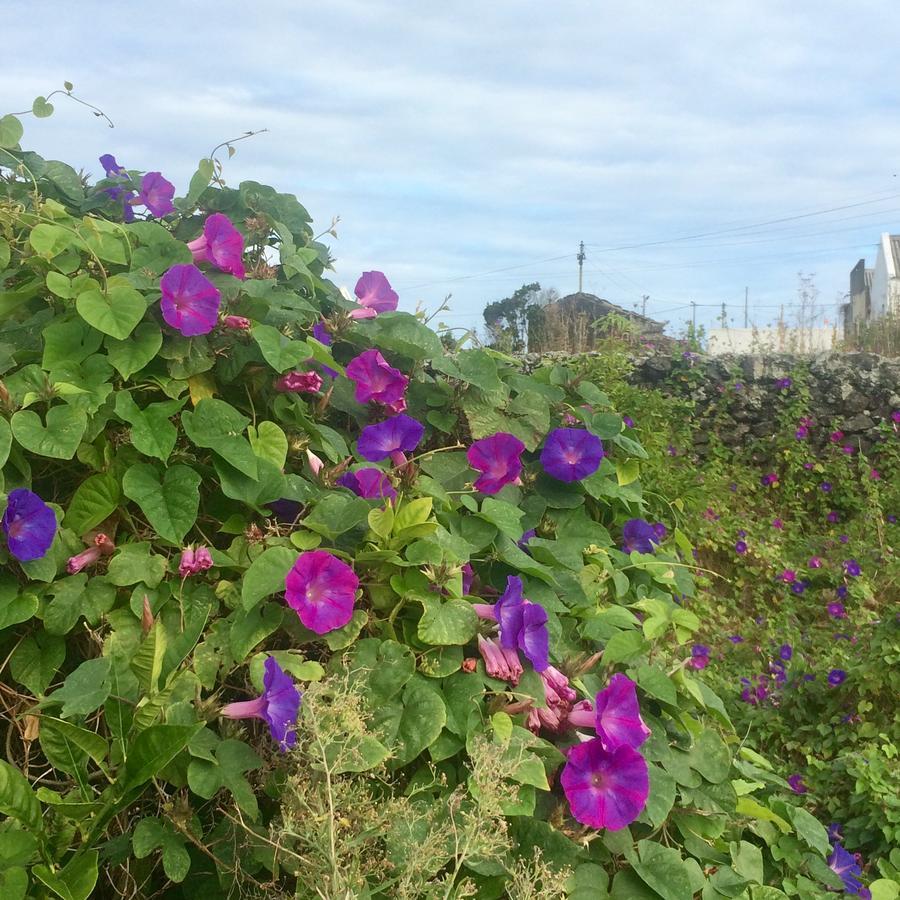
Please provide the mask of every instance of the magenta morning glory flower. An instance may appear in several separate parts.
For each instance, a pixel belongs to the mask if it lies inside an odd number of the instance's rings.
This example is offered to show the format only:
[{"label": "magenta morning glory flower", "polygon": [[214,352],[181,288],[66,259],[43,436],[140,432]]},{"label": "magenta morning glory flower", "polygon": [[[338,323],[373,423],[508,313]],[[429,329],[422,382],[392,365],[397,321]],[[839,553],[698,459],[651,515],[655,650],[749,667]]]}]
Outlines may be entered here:
[{"label": "magenta morning glory flower", "polygon": [[626,553],[636,552],[649,554],[654,552],[654,544],[658,542],[656,533],[651,525],[643,519],[636,518],[626,521],[622,527],[622,550]]},{"label": "magenta morning glory flower", "polygon": [[246,276],[243,263],[244,241],[243,236],[223,213],[214,213],[206,218],[201,236],[187,243],[195,262],[207,261],[222,271],[244,280]]},{"label": "magenta morning glory flower", "polygon": [[839,522],[839,515],[837,511],[832,510],[827,514],[826,518],[828,522],[833,524]]},{"label": "magenta morning glory flower", "polygon": [[406,407],[404,396],[409,383],[409,378],[390,365],[378,350],[370,349],[355,357],[346,367],[346,375],[356,384],[355,397],[358,403],[376,402],[396,413],[402,412]]},{"label": "magenta morning glory flower", "polygon": [[782,571],[779,577],[781,581],[788,584],[793,583],[796,579],[796,573],[794,570],[786,569]]},{"label": "magenta morning glory flower", "polygon": [[424,425],[403,413],[379,423],[367,426],[362,430],[357,444],[360,455],[372,463],[390,457],[396,466],[406,464],[404,453],[414,450],[422,439],[424,432]]},{"label": "magenta morning glory flower", "polygon": [[808,437],[809,432],[809,428],[805,425],[801,425],[796,429],[795,434],[795,438],[798,440],[802,440]]},{"label": "magenta morning glory flower", "polygon": [[691,658],[687,661],[687,665],[697,670],[702,670],[709,664],[710,658],[710,647],[700,644],[696,644],[692,646],[691,654]]},{"label": "magenta morning glory flower", "polygon": [[220,715],[233,719],[256,718],[264,720],[268,726],[272,737],[279,745],[283,753],[297,742],[295,728],[302,698],[293,681],[282,669],[273,656],[267,656],[264,666],[264,693],[254,700],[230,703],[221,709]]},{"label": "magenta morning glory flower", "polygon": [[57,529],[56,517],[52,509],[36,494],[24,488],[18,488],[9,493],[6,507],[0,525],[6,537],[9,551],[12,556],[21,562],[26,562],[41,558],[47,553],[54,539]]},{"label": "magenta morning glory flower", "polygon": [[843,565],[845,571],[849,576],[856,577],[861,575],[861,568],[856,559],[845,560]]},{"label": "magenta morning glory flower", "polygon": [[772,527],[781,531],[784,527],[784,522],[779,518],[775,518],[772,522]]},{"label": "magenta morning glory flower", "polygon": [[779,654],[780,658],[785,661],[791,660],[793,654],[793,650],[792,645],[788,644],[784,644],[780,646]]},{"label": "magenta morning glory flower", "polygon": [[69,575],[76,574],[88,566],[97,562],[101,556],[110,555],[115,551],[116,547],[112,540],[105,533],[98,533],[94,538],[91,545],[84,551],[68,559],[66,569]]},{"label": "magenta morning glory flower", "polygon": [[803,781],[802,775],[800,773],[796,773],[789,776],[787,780],[790,787],[793,792],[799,794],[804,794],[808,792],[808,788]]},{"label": "magenta morning glory flower", "polygon": [[738,540],[735,544],[735,550],[740,556],[746,553],[748,549],[747,543],[743,540]]},{"label": "magenta morning glory flower", "polygon": [[355,319],[370,318],[381,312],[394,311],[398,306],[398,295],[391,287],[385,275],[379,271],[363,272],[355,287],[354,292],[359,302],[361,309],[355,309],[350,313],[350,317]]},{"label": "magenta morning glory flower", "polygon": [[827,678],[829,685],[833,686],[837,686],[843,683],[846,679],[847,675],[844,670],[836,669],[831,669]]},{"label": "magenta morning glory flower", "polygon": [[467,458],[470,466],[481,473],[474,483],[475,489],[490,495],[498,493],[504,486],[518,481],[522,469],[521,454],[525,448],[523,442],[513,435],[505,432],[500,432],[476,441],[467,450]]},{"label": "magenta morning glory flower", "polygon": [[841,619],[846,617],[846,610],[844,604],[838,601],[828,602],[826,609],[829,615],[837,619]]},{"label": "magenta morning glory flower", "polygon": [[550,433],[541,452],[540,461],[545,471],[555,479],[565,482],[574,482],[585,478],[596,472],[604,455],[602,443],[598,437],[583,429],[557,428]]},{"label": "magenta morning glory flower", "polygon": [[809,559],[808,564],[808,568],[813,569],[817,569],[821,568],[823,564],[823,560],[818,556],[814,556]]},{"label": "magenta morning glory flower", "polygon": [[778,475],[775,473],[767,473],[761,477],[760,482],[762,486],[769,486],[778,484]]},{"label": "magenta morning glory flower", "polygon": [[286,576],[285,583],[285,600],[297,613],[303,625],[318,634],[323,634],[342,627],[348,623],[352,617],[359,579],[350,566],[326,551],[316,550],[301,553]]},{"label": "magenta morning glory flower", "polygon": [[493,615],[499,624],[500,645],[505,649],[516,649],[521,651],[532,664],[535,670],[539,672],[547,668],[549,648],[549,635],[546,627],[547,613],[541,605],[523,598],[523,582],[519,576],[508,576],[506,589],[493,607]]},{"label": "magenta morning glory flower", "polygon": [[300,372],[296,370],[283,375],[275,381],[274,386],[275,390],[282,392],[305,393],[316,393],[321,390],[324,382],[318,373],[311,371]]},{"label": "magenta morning glory flower", "polygon": [[843,440],[844,436],[844,432],[840,430],[837,430],[830,433],[830,441],[833,443],[839,443]]},{"label": "magenta morning glory flower", "polygon": [[396,500],[397,493],[386,474],[382,470],[372,467],[360,468],[354,472],[346,472],[337,479],[337,484],[348,488],[360,497],[367,499],[376,499],[380,498]]},{"label": "magenta morning glory flower", "polygon": [[900,424],[900,410],[894,410],[891,415],[892,422],[895,424]]},{"label": "magenta morning glory flower", "polygon": [[861,870],[855,856],[842,847],[839,843],[835,843],[832,852],[827,861],[829,868],[839,876],[843,883],[845,893],[861,896],[861,891],[868,891],[863,886],[859,878]]},{"label": "magenta morning glory flower", "polygon": [[221,299],[219,290],[193,264],[175,264],[161,278],[160,286],[162,293],[160,305],[164,321],[183,335],[189,337],[207,334],[215,327]]},{"label": "magenta morning glory flower", "polygon": [[624,745],[612,751],[605,750],[599,737],[570,748],[560,779],[573,816],[577,821],[592,828],[618,830],[633,822],[643,812],[649,793],[649,776],[647,764],[642,755],[630,746]]},{"label": "magenta morning glory flower", "polygon": [[569,715],[569,723],[575,727],[593,727],[605,750],[612,751],[623,746],[637,749],[648,739],[651,733],[641,718],[639,705],[634,682],[624,674],[615,673],[606,687],[596,695],[594,708],[573,709]]},{"label": "magenta morning glory flower", "polygon": [[852,455],[855,453],[855,449],[851,444],[847,444],[842,447],[842,452],[847,455]]},{"label": "magenta morning glory flower", "polygon": [[135,205],[144,205],[153,217],[162,217],[176,211],[172,201],[175,191],[174,185],[167,180],[158,172],[148,172],[142,176],[139,192],[134,201]]}]

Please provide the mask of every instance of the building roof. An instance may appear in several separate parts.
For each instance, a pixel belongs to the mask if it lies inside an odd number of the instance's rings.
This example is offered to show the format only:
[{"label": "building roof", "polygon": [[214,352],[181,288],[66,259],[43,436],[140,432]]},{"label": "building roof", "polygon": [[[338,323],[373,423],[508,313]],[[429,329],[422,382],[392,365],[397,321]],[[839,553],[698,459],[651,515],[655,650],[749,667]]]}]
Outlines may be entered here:
[{"label": "building roof", "polygon": [[665,324],[644,316],[636,312],[619,306],[609,301],[586,292],[576,292],[561,298],[556,302],[560,304],[579,306],[589,305],[599,307],[605,314],[614,313],[643,323],[647,326],[662,329]]}]

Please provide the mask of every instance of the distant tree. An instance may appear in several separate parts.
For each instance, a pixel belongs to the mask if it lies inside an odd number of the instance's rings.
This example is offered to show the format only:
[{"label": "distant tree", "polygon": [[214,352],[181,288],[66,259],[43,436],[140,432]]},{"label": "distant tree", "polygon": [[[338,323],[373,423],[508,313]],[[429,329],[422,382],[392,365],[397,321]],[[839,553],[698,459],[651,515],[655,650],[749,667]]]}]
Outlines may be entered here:
[{"label": "distant tree", "polygon": [[488,345],[503,351],[517,353],[527,350],[529,322],[534,316],[535,310],[558,298],[557,292],[553,289],[543,290],[538,282],[534,282],[520,287],[509,297],[489,303],[485,308],[483,314],[486,327]]}]

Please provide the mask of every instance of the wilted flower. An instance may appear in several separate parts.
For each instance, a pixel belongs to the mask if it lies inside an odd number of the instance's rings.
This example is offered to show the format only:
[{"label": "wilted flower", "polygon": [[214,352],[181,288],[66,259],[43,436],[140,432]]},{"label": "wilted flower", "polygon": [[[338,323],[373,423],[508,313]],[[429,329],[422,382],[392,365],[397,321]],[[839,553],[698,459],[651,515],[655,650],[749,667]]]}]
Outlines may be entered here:
[{"label": "wilted flower", "polygon": [[179,573],[182,578],[185,578],[207,570],[213,566],[213,561],[208,548],[201,546],[195,550],[190,547],[185,548],[182,553],[179,565]]},{"label": "wilted flower", "polygon": [[246,277],[243,263],[244,237],[223,213],[214,213],[206,218],[201,236],[187,243],[195,262],[207,261],[222,271],[241,279]]},{"label": "wilted flower", "polygon": [[635,518],[625,522],[622,527],[622,550],[626,553],[637,552],[647,554],[654,553],[654,544],[658,543],[658,537],[652,526],[643,519]]},{"label": "wilted flower", "polygon": [[346,374],[355,384],[355,397],[358,403],[376,402],[394,412],[402,412],[406,407],[404,396],[409,383],[409,378],[389,364],[378,350],[370,349],[358,355],[346,366]]},{"label": "wilted flower", "polygon": [[833,686],[837,686],[841,684],[845,681],[847,676],[845,671],[840,669],[831,669],[827,678],[829,685]]},{"label": "wilted flower", "polygon": [[493,613],[499,625],[500,646],[508,650],[520,650],[532,664],[535,670],[539,672],[547,668],[549,648],[549,636],[546,625],[547,621],[547,613],[541,605],[523,598],[523,582],[519,576],[508,576],[506,589],[494,606]]},{"label": "wilted flower", "polygon": [[861,568],[856,559],[845,560],[843,566],[845,571],[849,576],[856,577],[861,575]]},{"label": "wilted flower", "polygon": [[506,650],[494,640],[479,635],[477,640],[479,651],[485,663],[485,668],[488,675],[516,685],[524,671],[520,662],[516,650]]},{"label": "wilted flower", "polygon": [[797,794],[804,794],[808,792],[808,787],[806,786],[800,773],[796,773],[789,776],[787,780],[792,791]]},{"label": "wilted flower", "polygon": [[346,472],[337,479],[337,484],[348,488],[363,499],[385,499],[396,500],[397,494],[389,478],[382,470],[372,467],[365,467],[352,472]]},{"label": "wilted flower", "polygon": [[543,468],[552,477],[564,482],[574,482],[585,478],[596,472],[604,455],[603,444],[597,436],[583,429],[557,428],[548,435],[540,457]]},{"label": "wilted flower", "polygon": [[207,334],[215,327],[221,299],[219,290],[193,264],[175,264],[163,275],[160,284],[162,295],[160,303],[163,318],[166,323],[188,337]]},{"label": "wilted flower", "polygon": [[369,461],[374,462],[390,457],[396,466],[406,464],[404,453],[416,449],[424,434],[424,425],[403,413],[379,423],[367,426],[362,430],[357,444],[360,455]]},{"label": "wilted flower", "polygon": [[91,546],[68,560],[66,568],[68,575],[76,574],[86,567],[95,563],[103,555],[109,555],[114,552],[115,546],[112,540],[105,534],[99,533],[94,538]]},{"label": "wilted flower", "polygon": [[251,327],[251,323],[249,319],[242,316],[232,315],[228,315],[223,318],[223,323],[226,328],[233,330],[249,330]]},{"label": "wilted flower", "polygon": [[354,319],[371,318],[381,312],[394,311],[398,306],[398,295],[391,287],[385,275],[378,271],[363,272],[355,287],[354,292],[359,302],[361,308],[352,311],[349,316]]},{"label": "wilted flower", "polygon": [[220,715],[233,719],[256,718],[264,720],[268,725],[272,738],[276,741],[283,752],[296,744],[296,735],[295,728],[302,698],[293,681],[282,669],[273,656],[267,656],[264,666],[264,690],[262,695],[254,700],[231,703],[222,708]]},{"label": "wilted flower", "polygon": [[618,830],[633,822],[645,808],[649,792],[649,775],[646,761],[638,751],[625,744],[612,751],[605,750],[599,737],[569,748],[565,765],[560,776],[560,781],[574,818],[579,822],[590,827]]},{"label": "wilted flower", "polygon": [[0,525],[6,537],[9,551],[12,556],[21,562],[26,562],[41,558],[46,554],[53,542],[57,529],[57,523],[55,513],[38,495],[24,488],[18,488],[8,493],[7,504]]},{"label": "wilted flower", "polygon": [[137,197],[132,201],[134,205],[144,205],[153,217],[162,217],[176,211],[172,201],[175,191],[174,185],[167,180],[158,172],[149,172],[143,175]]},{"label": "wilted flower", "polygon": [[327,551],[315,550],[301,553],[286,576],[285,583],[285,600],[297,613],[303,625],[318,634],[323,634],[342,627],[352,619],[355,598],[359,580],[350,566]]},{"label": "wilted flower", "polygon": [[505,485],[518,482],[522,469],[521,454],[525,448],[523,442],[513,435],[505,432],[499,432],[474,442],[467,451],[467,460],[472,468],[482,473],[474,482],[475,489],[490,495],[498,493]]},{"label": "wilted flower", "polygon": [[323,380],[318,373],[311,371],[292,371],[283,375],[274,382],[274,389],[280,392],[305,393],[316,393],[320,391],[323,385]]}]

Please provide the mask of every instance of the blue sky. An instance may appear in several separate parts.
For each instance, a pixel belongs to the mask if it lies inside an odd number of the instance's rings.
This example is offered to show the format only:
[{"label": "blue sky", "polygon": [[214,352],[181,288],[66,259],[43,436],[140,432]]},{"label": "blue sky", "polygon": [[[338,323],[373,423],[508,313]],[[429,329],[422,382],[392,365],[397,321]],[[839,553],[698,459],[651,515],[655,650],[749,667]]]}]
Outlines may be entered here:
[{"label": "blue sky", "polygon": [[900,229],[900,81],[895,77],[900,17],[891,1],[755,0],[608,3],[559,0],[555,4],[336,0],[316,4],[272,1],[258,14],[249,4],[163,1],[147,4],[7,0],[4,6],[4,64],[0,70],[0,111],[22,109],[67,79],[116,123],[112,131],[74,104],[59,102],[53,118],[26,122],[26,146],[97,174],[99,154],[112,151],[128,168],[159,169],[183,191],[198,160],[216,144],[250,129],[268,128],[227,163],[226,180],[257,179],[298,195],[322,231],[339,214],[336,281],[351,288],[361,270],[382,269],[399,292],[403,309],[434,308],[450,293],[450,312],[439,317],[454,328],[480,324],[483,305],[534,279],[565,294],[577,288],[577,242],[588,244],[584,288],[630,308],[649,295],[647,313],[680,326],[696,301],[699,321],[712,324],[723,301],[739,326],[745,286],[749,288],[751,320],[764,325],[796,303],[797,272],[815,273],[823,318],[831,320],[857,258],[872,260],[880,232]]}]

